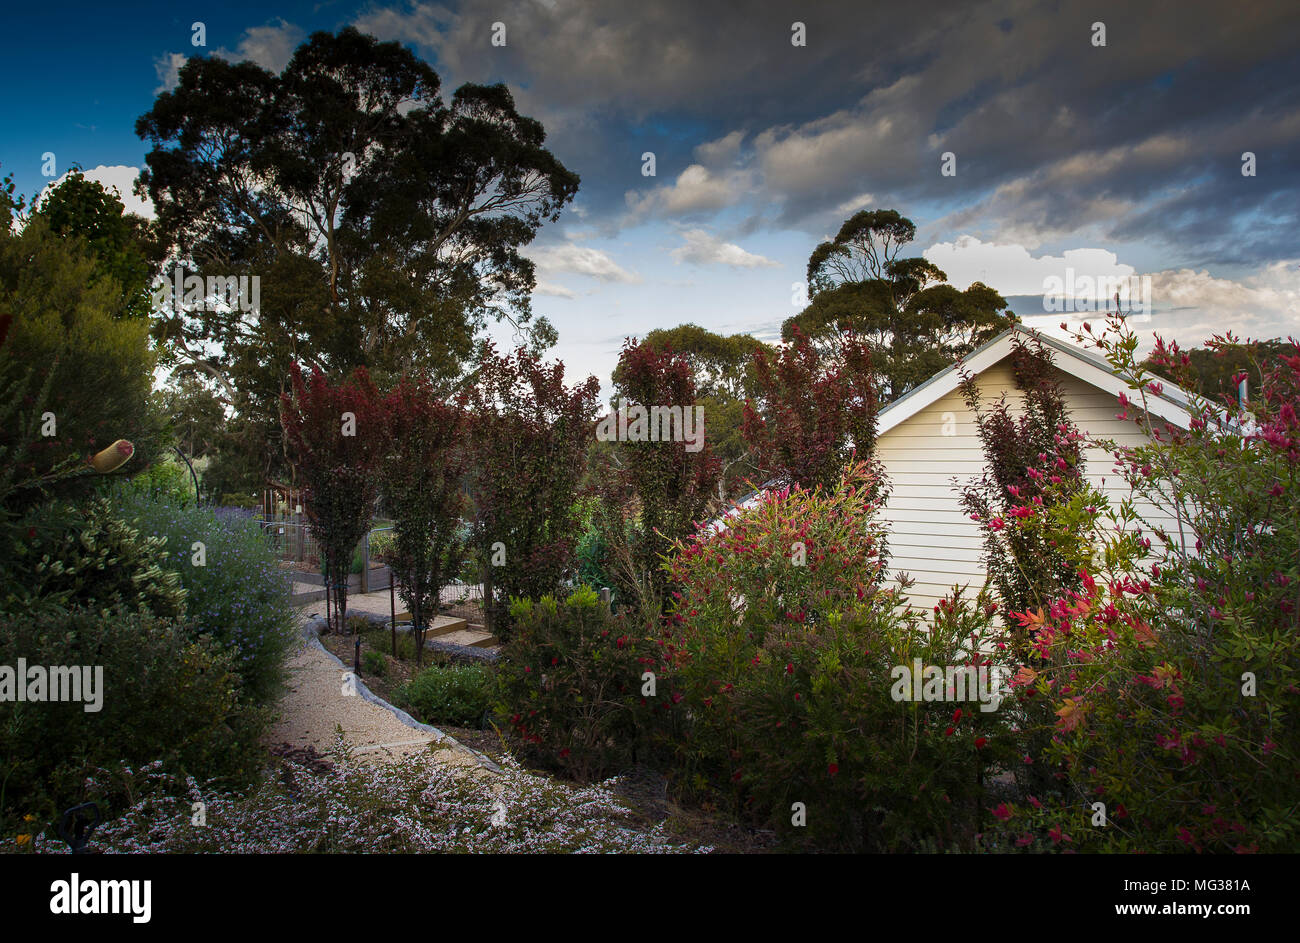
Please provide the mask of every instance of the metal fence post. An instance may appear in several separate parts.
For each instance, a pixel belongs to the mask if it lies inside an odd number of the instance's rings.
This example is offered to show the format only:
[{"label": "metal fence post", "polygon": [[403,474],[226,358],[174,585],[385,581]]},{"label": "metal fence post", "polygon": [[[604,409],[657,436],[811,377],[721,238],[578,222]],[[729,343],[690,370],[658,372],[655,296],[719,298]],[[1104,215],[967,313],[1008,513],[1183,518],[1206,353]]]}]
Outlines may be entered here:
[{"label": "metal fence post", "polygon": [[363,540],[362,567],[360,583],[360,591],[363,595],[369,592],[370,554],[370,535],[368,530]]}]

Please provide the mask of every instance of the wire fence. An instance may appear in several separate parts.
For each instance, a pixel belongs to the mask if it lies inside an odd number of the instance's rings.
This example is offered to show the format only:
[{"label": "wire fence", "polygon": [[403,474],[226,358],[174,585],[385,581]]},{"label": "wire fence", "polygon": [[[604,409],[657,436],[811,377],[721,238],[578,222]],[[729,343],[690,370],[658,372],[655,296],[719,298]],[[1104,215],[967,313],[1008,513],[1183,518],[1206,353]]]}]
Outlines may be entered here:
[{"label": "wire fence", "polygon": [[[261,518],[258,523],[281,563],[302,572],[301,583],[316,584],[323,564],[321,547],[300,515],[294,514],[288,517]],[[400,593],[400,586],[394,586],[394,576],[386,560],[392,546],[393,530],[392,524],[382,524],[371,529],[355,550],[349,571],[355,582],[353,591],[370,592],[393,590]],[[441,614],[479,625],[484,624],[484,588],[481,583],[456,580],[443,587],[440,598]]]}]

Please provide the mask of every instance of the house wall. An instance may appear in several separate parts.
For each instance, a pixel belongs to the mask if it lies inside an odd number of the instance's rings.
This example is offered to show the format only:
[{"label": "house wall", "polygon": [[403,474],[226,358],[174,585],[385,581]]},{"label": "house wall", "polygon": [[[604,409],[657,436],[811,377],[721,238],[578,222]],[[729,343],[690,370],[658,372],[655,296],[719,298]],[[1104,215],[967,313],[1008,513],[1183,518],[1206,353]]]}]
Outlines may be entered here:
[{"label": "house wall", "polygon": [[[890,548],[893,577],[907,572],[915,581],[910,592],[910,605],[926,613],[957,584],[969,585],[971,597],[984,583],[985,571],[981,561],[982,540],[979,528],[961,509],[958,499],[960,485],[983,474],[985,460],[973,418],[959,390],[948,394],[878,437],[877,452],[893,487],[882,517],[890,524]],[[1065,392],[1072,419],[1085,435],[1114,439],[1120,445],[1139,445],[1148,439],[1132,422],[1115,419],[1119,408],[1114,396],[1058,369],[1057,378]],[[1104,490],[1115,507],[1131,493],[1122,476],[1114,471],[1114,457],[1102,449],[1085,450],[1085,477]],[[1006,359],[980,373],[978,383],[984,403],[991,404],[1005,393],[1013,408],[1022,399]],[[1144,502],[1137,502],[1139,513],[1151,521],[1167,521],[1167,517]],[[951,413],[951,435],[943,435],[946,413]]]}]

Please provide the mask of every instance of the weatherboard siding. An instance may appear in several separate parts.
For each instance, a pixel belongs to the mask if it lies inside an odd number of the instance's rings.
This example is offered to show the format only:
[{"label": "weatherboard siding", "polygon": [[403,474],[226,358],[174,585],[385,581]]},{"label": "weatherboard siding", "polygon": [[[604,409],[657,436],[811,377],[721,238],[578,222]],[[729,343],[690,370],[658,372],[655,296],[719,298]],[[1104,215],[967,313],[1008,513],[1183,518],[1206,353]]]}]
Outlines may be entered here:
[{"label": "weatherboard siding", "polygon": [[[981,476],[985,461],[972,414],[958,390],[945,395],[879,436],[876,454],[889,476],[892,490],[881,517],[889,524],[892,575],[910,574],[914,581],[909,597],[910,604],[926,613],[956,585],[969,585],[971,596],[985,583],[980,529],[959,506],[959,484]],[[1064,390],[1073,421],[1088,436],[1113,439],[1120,445],[1139,445],[1148,439],[1132,422],[1116,419],[1119,408],[1114,396],[1058,369],[1057,378]],[[1085,476],[1108,495],[1114,506],[1131,495],[1125,480],[1113,469],[1114,457],[1102,449],[1085,450]],[[1005,394],[1015,409],[1021,397],[1006,359],[986,369],[977,379],[986,408]],[[1167,520],[1147,504],[1139,503],[1139,512],[1150,519]],[[944,436],[945,414],[950,414],[953,435]]]}]

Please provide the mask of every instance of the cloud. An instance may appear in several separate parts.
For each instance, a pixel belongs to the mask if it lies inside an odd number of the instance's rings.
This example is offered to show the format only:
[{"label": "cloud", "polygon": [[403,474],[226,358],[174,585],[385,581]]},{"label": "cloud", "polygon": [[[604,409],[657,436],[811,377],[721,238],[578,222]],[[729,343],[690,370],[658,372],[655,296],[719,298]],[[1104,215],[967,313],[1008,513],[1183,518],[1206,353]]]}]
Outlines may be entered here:
[{"label": "cloud", "polygon": [[152,93],[156,95],[175,89],[179,83],[179,71],[186,61],[186,56],[180,53],[165,53],[155,59],[154,64],[159,84]]},{"label": "cloud", "polygon": [[[110,166],[101,165],[81,171],[85,179],[99,183],[110,192],[116,191],[118,197],[124,205],[125,212],[151,220],[157,217],[151,201],[146,197],[136,197],[132,192],[132,188],[139,174],[139,167],[118,165]],[[57,186],[67,178],[67,172],[45,187],[37,197],[35,202],[39,203],[51,189]]]},{"label": "cloud", "polygon": [[725,242],[700,229],[692,229],[681,233],[686,245],[670,250],[669,254],[678,263],[686,262],[703,266],[714,265],[724,265],[736,268],[777,267],[780,263],[756,254],[751,253],[734,244]]},{"label": "cloud", "polygon": [[534,290],[534,294],[557,297],[568,299],[572,299],[577,297],[576,292],[564,286],[558,284],[542,281],[538,281]]},{"label": "cloud", "polygon": [[609,283],[636,283],[641,281],[640,276],[620,266],[604,250],[569,244],[528,248],[525,253],[535,264],[540,272],[550,275],[559,272],[569,272],[588,276],[599,281]]},{"label": "cloud", "polygon": [[709,166],[717,166],[734,162],[739,155],[744,136],[744,132],[740,130],[735,130],[715,140],[709,141],[699,145],[695,148],[694,155],[699,163]]},{"label": "cloud", "polygon": [[233,62],[250,61],[271,72],[279,73],[286,67],[299,44],[305,39],[305,30],[280,18],[275,23],[247,29],[233,53],[223,47],[212,54]]},{"label": "cloud", "polygon": [[1042,294],[1047,278],[1058,278],[1065,282],[1067,269],[1072,269],[1076,276],[1086,275],[1094,279],[1104,277],[1129,277],[1137,272],[1132,265],[1120,263],[1115,252],[1100,248],[1080,248],[1067,250],[1058,256],[1047,255],[1035,256],[1022,244],[984,242],[970,235],[962,235],[953,241],[936,243],[921,254],[943,270],[954,287],[964,290],[978,280],[1006,296]]},{"label": "cloud", "polygon": [[718,175],[701,164],[692,164],[681,173],[672,184],[659,186],[644,194],[630,189],[625,194],[630,220],[638,220],[650,215],[679,216],[720,209],[735,203],[748,185],[749,174],[739,170]]}]

